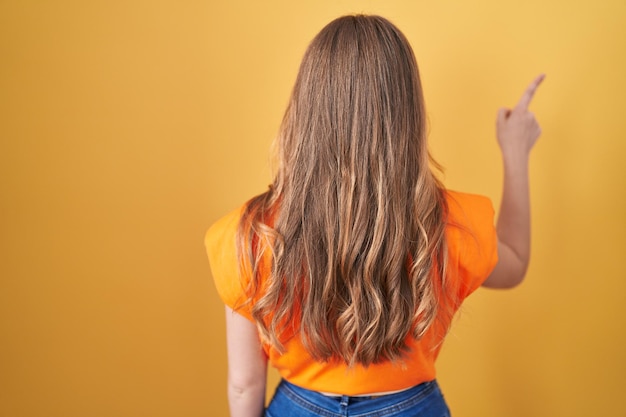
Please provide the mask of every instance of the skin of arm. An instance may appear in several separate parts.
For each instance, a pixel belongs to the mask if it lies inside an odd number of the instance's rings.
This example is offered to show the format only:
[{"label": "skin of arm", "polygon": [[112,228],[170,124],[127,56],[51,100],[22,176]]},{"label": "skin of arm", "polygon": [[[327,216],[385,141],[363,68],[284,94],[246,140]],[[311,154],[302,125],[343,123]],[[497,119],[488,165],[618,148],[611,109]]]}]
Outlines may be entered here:
[{"label": "skin of arm", "polygon": [[226,319],[228,366],[228,397],[231,417],[260,417],[264,414],[267,368],[267,359],[258,334],[256,325],[230,308],[226,306]]},{"label": "skin of arm", "polygon": [[503,193],[496,227],[498,239],[498,263],[482,286],[493,288],[513,288],[524,280],[530,257],[530,207],[529,184],[529,160],[530,152],[542,132],[534,114],[527,109],[536,90],[545,77],[542,73],[529,86],[518,103],[513,109],[501,108],[498,113],[497,120],[497,137],[502,156],[504,170]]}]

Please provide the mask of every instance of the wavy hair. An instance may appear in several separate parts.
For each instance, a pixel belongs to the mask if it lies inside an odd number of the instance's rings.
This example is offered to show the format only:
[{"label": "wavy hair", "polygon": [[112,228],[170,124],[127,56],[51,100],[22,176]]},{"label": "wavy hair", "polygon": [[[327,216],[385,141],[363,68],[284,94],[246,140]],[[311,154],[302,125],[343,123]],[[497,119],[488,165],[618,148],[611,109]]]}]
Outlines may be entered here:
[{"label": "wavy hair", "polygon": [[305,53],[276,142],[278,166],[274,180],[268,191],[249,201],[240,222],[237,241],[242,274],[251,277],[246,294],[263,340],[281,352],[288,337],[300,337],[304,346],[314,359],[321,361],[341,360],[350,366],[400,360],[407,351],[407,337],[421,338],[439,316],[451,318],[454,308],[444,289],[446,260],[445,228],[447,209],[443,186],[433,173],[432,167],[439,168],[427,150],[425,110],[417,63],[407,39],[392,23],[382,17],[357,15],[338,18],[330,23],[315,37]]}]

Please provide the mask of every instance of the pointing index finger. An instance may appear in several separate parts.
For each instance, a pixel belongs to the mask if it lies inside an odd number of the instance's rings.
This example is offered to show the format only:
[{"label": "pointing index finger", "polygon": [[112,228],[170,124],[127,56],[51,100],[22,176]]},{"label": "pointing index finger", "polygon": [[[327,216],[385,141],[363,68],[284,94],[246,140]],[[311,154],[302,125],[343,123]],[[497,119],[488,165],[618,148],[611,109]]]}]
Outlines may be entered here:
[{"label": "pointing index finger", "polygon": [[520,99],[516,107],[522,109],[526,110],[528,107],[534,95],[536,90],[541,83],[545,77],[545,74],[541,74],[530,84]]}]

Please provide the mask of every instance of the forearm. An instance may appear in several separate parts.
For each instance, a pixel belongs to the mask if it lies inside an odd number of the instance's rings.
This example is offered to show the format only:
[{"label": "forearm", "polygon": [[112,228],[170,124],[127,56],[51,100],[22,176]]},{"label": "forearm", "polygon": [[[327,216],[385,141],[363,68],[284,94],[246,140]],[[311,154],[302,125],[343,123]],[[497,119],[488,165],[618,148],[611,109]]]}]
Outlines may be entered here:
[{"label": "forearm", "polygon": [[497,232],[499,241],[511,250],[517,261],[513,273],[515,279],[521,280],[525,274],[530,258],[530,250],[531,230],[528,159],[527,155],[503,155],[504,169],[503,194],[497,224]]}]

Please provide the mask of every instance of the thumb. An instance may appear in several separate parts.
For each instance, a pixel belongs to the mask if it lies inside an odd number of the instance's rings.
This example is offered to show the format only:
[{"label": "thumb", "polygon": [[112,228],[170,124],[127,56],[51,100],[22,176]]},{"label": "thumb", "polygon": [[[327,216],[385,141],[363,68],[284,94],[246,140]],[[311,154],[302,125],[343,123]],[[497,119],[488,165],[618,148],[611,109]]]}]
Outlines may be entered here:
[{"label": "thumb", "polygon": [[500,124],[504,123],[509,116],[510,116],[511,110],[507,108],[501,108],[498,110],[497,117],[497,123]]}]

